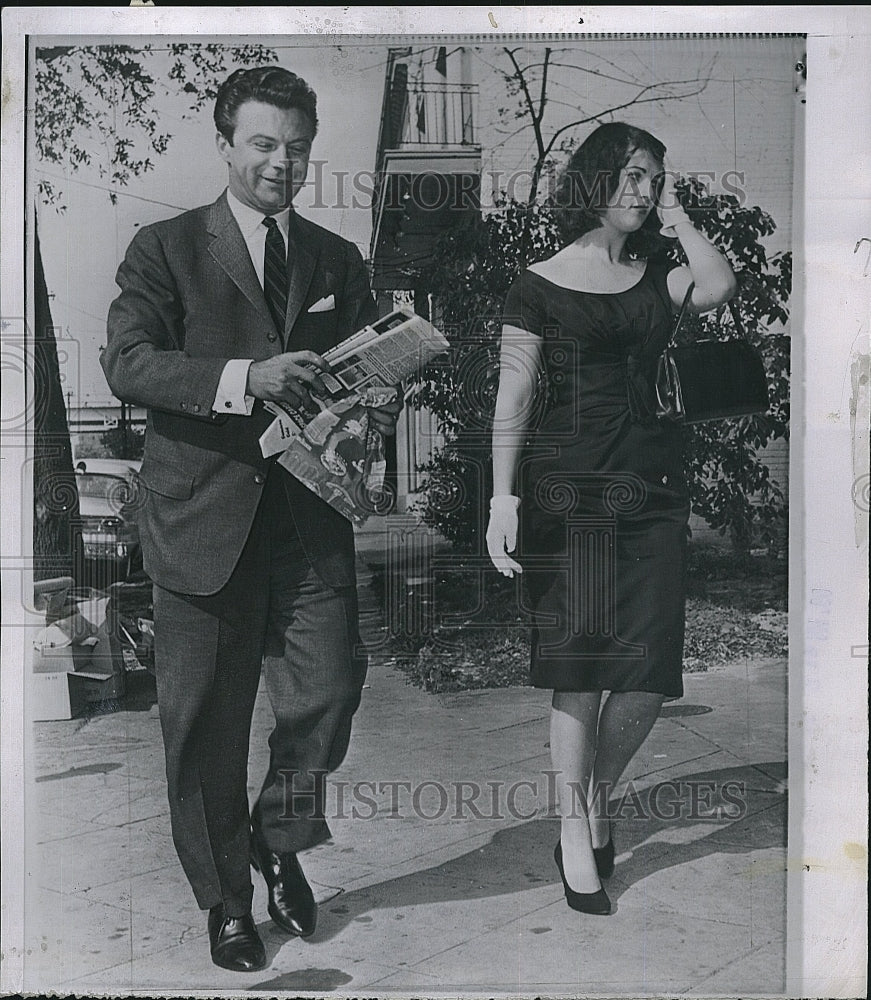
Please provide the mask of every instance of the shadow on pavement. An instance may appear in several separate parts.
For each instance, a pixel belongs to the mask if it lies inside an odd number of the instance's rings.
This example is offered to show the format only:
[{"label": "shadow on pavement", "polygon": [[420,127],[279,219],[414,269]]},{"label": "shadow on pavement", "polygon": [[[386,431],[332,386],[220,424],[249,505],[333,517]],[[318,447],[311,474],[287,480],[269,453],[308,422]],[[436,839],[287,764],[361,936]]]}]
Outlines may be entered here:
[{"label": "shadow on pavement", "polygon": [[664,705],[660,712],[660,718],[665,718],[688,717],[711,713],[713,711],[712,707],[704,705],[679,703],[681,704]]},{"label": "shadow on pavement", "polygon": [[[678,815],[661,815],[673,811],[656,802],[656,785],[611,803],[612,810],[620,809],[615,821],[615,840],[618,857],[631,851],[631,857],[621,860],[608,890],[614,903],[632,885],[659,871],[699,860],[714,854],[739,854],[786,845],[786,761],[775,761],[682,775],[679,779],[680,799],[668,798]],[[321,908],[318,930],[312,940],[329,940],[346,925],[371,911],[494,897],[560,881],[551,855],[560,832],[557,818],[538,818],[508,829],[499,830],[487,844],[442,864],[344,893]],[[712,832],[681,842],[681,831],[710,822]],[[704,816],[704,805],[727,807],[734,816],[742,808],[744,813],[730,822],[723,814]]]}]

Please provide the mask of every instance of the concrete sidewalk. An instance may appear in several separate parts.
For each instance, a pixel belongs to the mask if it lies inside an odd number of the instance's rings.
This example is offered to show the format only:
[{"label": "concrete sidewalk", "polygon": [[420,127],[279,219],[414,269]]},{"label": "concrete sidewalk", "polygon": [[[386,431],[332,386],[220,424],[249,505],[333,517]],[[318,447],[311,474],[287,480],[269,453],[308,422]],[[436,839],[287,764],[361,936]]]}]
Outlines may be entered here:
[{"label": "concrete sidewalk", "polygon": [[[247,975],[220,970],[210,962],[204,915],[197,909],[173,849],[165,793],[160,727],[151,689],[130,696],[123,710],[85,720],[36,724],[27,827],[26,992],[187,994],[192,992],[384,994],[656,995],[777,995],[784,990],[786,828],[786,666],[784,661],[755,661],[685,676],[685,699],[667,706],[614,799],[617,870],[607,887],[616,911],[608,919],[577,914],[567,908],[551,853],[559,833],[547,782],[549,692],[518,688],[433,696],[409,686],[389,662],[374,656],[348,759],[330,781],[326,805],[335,839],[302,856],[321,903],[318,931],[309,941],[288,938],[270,923],[261,879],[255,877],[254,915],[266,945],[269,968]],[[250,787],[254,795],[264,772],[271,712],[261,690],[253,724]]]}]

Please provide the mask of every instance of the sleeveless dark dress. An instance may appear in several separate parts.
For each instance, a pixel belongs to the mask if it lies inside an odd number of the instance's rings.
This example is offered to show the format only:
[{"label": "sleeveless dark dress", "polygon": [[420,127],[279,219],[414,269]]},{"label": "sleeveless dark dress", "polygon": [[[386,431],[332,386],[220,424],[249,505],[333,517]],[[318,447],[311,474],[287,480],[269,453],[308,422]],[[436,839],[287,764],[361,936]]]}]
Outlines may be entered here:
[{"label": "sleeveless dark dress", "polygon": [[531,685],[571,691],[646,691],[675,698],[683,695],[682,670],[685,610],[685,570],[689,500],[683,464],[683,430],[655,418],[654,376],[657,358],[668,342],[674,318],[665,278],[673,265],[649,260],[639,282],[624,292],[599,294],[566,289],[527,269],[515,282],[507,295],[503,321],[543,337],[540,405],[518,467],[518,488],[521,499],[518,560],[523,567],[524,598],[533,619]]}]

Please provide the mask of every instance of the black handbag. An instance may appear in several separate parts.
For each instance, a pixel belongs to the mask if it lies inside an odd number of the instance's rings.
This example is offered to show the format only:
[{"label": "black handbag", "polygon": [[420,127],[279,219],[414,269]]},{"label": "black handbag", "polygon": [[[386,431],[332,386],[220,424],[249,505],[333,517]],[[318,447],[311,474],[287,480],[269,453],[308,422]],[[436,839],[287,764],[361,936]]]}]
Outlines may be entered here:
[{"label": "black handbag", "polygon": [[[693,423],[767,412],[770,405],[767,379],[761,356],[757,350],[744,339],[704,340],[675,347],[674,341],[684,318],[693,289],[692,283],[683,302],[669,345],[659,358],[656,375],[657,416],[661,419],[682,423]],[[744,333],[739,313],[734,302],[729,304],[737,332],[743,337]]]}]

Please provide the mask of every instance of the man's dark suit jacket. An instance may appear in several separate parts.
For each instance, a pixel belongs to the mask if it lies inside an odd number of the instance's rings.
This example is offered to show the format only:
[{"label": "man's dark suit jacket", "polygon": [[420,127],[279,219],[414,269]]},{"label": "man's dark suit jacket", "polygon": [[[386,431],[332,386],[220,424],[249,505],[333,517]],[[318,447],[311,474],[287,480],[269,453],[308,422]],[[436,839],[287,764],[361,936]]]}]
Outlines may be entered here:
[{"label": "man's dark suit jacket", "polygon": [[[107,346],[100,359],[109,384],[118,399],[148,408],[146,446],[140,475],[144,490],[139,520],[145,569],[153,581],[164,588],[192,595],[213,595],[227,583],[248,537],[270,463],[260,453],[258,438],[272,418],[257,403],[252,417],[211,413],[216,392],[226,361],[238,358],[262,360],[287,350],[325,351],[378,317],[365,266],[356,246],[291,212],[288,252],[289,286],[284,343],[276,330],[242,235],[223,194],[215,203],[141,229],[131,243],[116,279],[122,292],[109,309]],[[318,574],[329,586],[348,586],[354,583],[354,547],[351,523],[282,470],[287,489],[288,507],[308,557]],[[336,309],[308,313],[309,306],[332,293]]]}]

